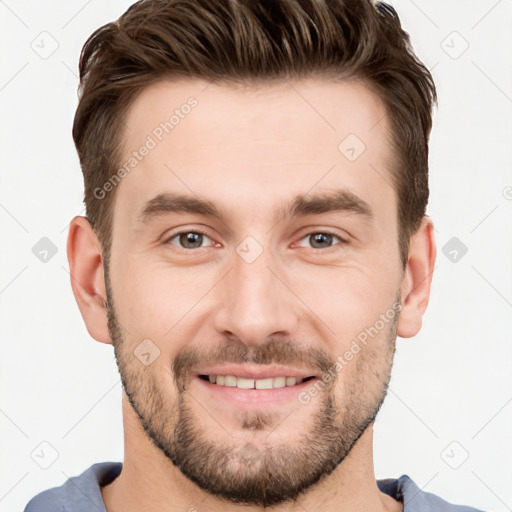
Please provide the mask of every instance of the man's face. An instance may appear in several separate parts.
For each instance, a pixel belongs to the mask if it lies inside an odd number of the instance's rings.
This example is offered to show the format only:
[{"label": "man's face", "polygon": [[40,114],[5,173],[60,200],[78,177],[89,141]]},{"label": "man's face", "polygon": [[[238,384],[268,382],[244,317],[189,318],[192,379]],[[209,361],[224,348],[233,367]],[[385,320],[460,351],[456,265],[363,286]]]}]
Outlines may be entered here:
[{"label": "man's face", "polygon": [[[117,186],[109,267],[109,327],[126,393],[150,438],[187,477],[209,492],[232,501],[266,506],[293,498],[336,468],[372,421],[384,398],[392,364],[396,333],[397,307],[403,275],[398,248],[397,199],[391,183],[388,123],[382,103],[359,82],[309,81],[249,88],[211,85],[198,81],[153,84],[138,97],[127,115],[123,165],[132,156],[138,161]],[[228,376],[222,385],[210,382],[209,376]],[[175,113],[171,128],[164,124]]]}]

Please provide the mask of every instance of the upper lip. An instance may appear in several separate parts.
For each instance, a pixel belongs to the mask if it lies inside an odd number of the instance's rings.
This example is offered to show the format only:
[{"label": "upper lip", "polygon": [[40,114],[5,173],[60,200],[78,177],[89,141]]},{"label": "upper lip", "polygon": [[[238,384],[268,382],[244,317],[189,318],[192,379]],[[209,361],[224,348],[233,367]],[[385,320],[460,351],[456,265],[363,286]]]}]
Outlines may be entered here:
[{"label": "upper lip", "polygon": [[263,365],[245,364],[243,365],[226,365],[210,367],[211,368],[200,369],[196,372],[196,376],[203,375],[228,375],[256,380],[261,379],[279,377],[283,376],[286,377],[307,378],[315,375],[315,371],[297,369],[289,367],[276,365]]}]

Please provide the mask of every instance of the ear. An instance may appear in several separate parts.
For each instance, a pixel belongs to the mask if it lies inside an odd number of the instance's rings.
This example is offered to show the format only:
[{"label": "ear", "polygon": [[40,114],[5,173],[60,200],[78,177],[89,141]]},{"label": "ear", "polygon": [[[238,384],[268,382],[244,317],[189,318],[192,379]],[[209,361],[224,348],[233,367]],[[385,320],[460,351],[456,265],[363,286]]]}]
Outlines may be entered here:
[{"label": "ear", "polygon": [[96,340],[103,343],[112,343],[108,329],[107,314],[105,306],[106,300],[106,295],[101,244],[89,221],[84,217],[77,216],[70,222],[67,245],[67,253],[70,270],[72,289],[80,311],[89,333]]},{"label": "ear", "polygon": [[430,294],[432,276],[437,253],[432,220],[425,215],[418,230],[410,240],[409,253],[401,288],[402,305],[397,328],[398,336],[406,338],[415,336],[421,328],[423,315],[427,307]]}]

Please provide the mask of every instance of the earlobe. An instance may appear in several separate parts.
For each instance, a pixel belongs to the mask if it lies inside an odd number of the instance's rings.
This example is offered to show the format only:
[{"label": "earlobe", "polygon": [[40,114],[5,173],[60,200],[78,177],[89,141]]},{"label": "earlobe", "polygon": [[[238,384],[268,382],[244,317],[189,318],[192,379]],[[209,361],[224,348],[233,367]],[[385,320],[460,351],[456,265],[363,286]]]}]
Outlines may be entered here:
[{"label": "earlobe", "polygon": [[425,215],[418,230],[410,240],[408,259],[401,287],[402,307],[397,328],[397,335],[405,338],[415,336],[421,328],[423,316],[428,304],[436,255],[436,247],[432,220]]},{"label": "earlobe", "polygon": [[77,216],[71,221],[68,234],[67,253],[70,270],[72,289],[80,311],[89,333],[94,339],[103,343],[111,343],[107,320],[107,313],[105,307],[106,295],[101,245],[89,221],[84,217]]}]

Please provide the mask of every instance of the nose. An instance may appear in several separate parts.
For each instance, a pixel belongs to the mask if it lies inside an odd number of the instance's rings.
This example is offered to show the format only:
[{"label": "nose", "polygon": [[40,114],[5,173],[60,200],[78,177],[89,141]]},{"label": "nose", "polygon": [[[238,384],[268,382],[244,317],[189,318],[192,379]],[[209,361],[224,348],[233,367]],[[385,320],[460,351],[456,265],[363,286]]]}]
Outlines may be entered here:
[{"label": "nose", "polygon": [[269,251],[265,250],[255,261],[248,262],[235,251],[233,257],[231,270],[220,283],[218,307],[215,317],[215,328],[224,336],[235,337],[248,346],[262,344],[272,335],[292,336],[297,327],[300,316],[298,300],[287,286],[285,272]]}]

